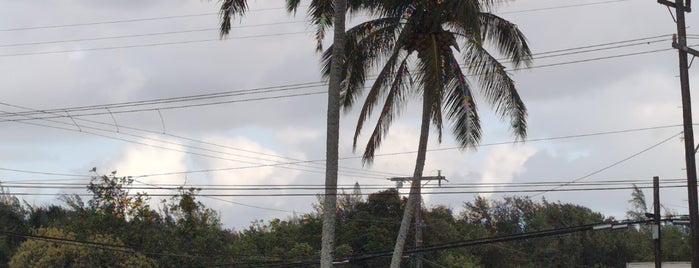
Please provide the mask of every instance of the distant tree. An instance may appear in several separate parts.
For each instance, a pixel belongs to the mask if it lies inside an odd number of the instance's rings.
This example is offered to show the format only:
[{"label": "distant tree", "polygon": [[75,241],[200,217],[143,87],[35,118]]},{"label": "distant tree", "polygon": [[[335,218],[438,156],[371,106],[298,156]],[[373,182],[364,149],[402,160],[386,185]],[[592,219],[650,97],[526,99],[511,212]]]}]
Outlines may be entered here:
[{"label": "distant tree", "polygon": [[631,197],[628,201],[632,208],[626,211],[626,217],[631,220],[642,220],[647,219],[644,213],[648,212],[646,203],[646,199],[644,194],[642,190],[634,184],[632,190]]},{"label": "distant tree", "polygon": [[[26,207],[22,205],[17,197],[13,195],[5,188],[0,183],[0,231],[18,233],[26,233],[29,227],[26,225],[25,219],[29,214]],[[0,267],[4,267],[16,250],[19,245],[24,240],[22,237],[6,235],[6,234],[0,232]]]},{"label": "distant tree", "polygon": [[116,170],[109,175],[93,176],[86,189],[94,196],[88,201],[89,208],[99,213],[107,214],[116,216],[118,218],[125,218],[131,210],[133,200],[133,196],[130,196],[127,188],[133,183],[133,179],[129,177],[116,177]]},{"label": "distant tree", "polygon": [[[107,235],[94,235],[87,238],[87,242],[92,242],[109,245],[113,245],[116,247],[89,245],[71,241],[77,241],[75,233],[66,232],[55,228],[40,228],[35,233],[37,236],[55,238],[55,240],[39,239],[30,238],[21,244],[9,263],[9,267],[13,268],[36,267],[81,267],[156,267],[156,263],[142,254],[123,247],[123,243],[119,240]],[[119,246],[119,250],[114,249]]]}]

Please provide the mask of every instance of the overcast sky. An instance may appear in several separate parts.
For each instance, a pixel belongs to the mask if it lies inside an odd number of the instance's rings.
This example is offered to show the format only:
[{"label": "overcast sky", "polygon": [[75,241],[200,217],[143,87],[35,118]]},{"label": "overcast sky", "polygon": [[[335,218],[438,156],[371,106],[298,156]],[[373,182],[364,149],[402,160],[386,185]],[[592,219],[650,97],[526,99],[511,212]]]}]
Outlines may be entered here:
[{"label": "overcast sky", "polygon": [[[295,16],[285,14],[282,1],[250,1],[250,12],[243,19],[236,19],[230,38],[218,40],[218,3],[198,0],[155,1],[28,1],[0,0],[0,112],[5,112],[0,120],[0,180],[31,204],[44,205],[57,201],[57,193],[87,193],[82,189],[11,188],[12,183],[88,183],[92,166],[102,175],[116,169],[118,175],[135,177],[138,183],[186,185],[322,185],[324,178],[323,160],[325,152],[326,87],[320,84],[319,55],[314,51],[313,28],[305,21],[305,9]],[[497,118],[486,102],[479,103],[484,128],[483,146],[476,150],[457,151],[452,135],[445,135],[441,145],[432,138],[424,175],[436,175],[440,169],[454,188],[425,189],[426,207],[442,204],[459,211],[464,201],[472,201],[477,190],[494,199],[507,195],[532,195],[534,199],[577,203],[621,220],[629,206],[630,190],[598,191],[563,191],[492,194],[487,191],[522,189],[505,186],[463,188],[464,184],[543,182],[650,181],[654,175],[666,182],[685,178],[683,144],[680,138],[682,115],[676,52],[671,49],[671,34],[677,30],[668,9],[654,1],[557,0],[518,0],[502,6],[495,12],[517,24],[527,37],[536,56],[531,70],[511,70],[529,112],[528,142],[515,144],[505,124]],[[419,129],[419,104],[413,101],[393,126],[373,165],[364,167],[358,159],[368,132],[361,136],[358,152],[352,152],[352,137],[356,121],[356,110],[342,116],[340,148],[340,185],[361,184],[365,194],[396,186],[385,178],[412,174]],[[320,191],[206,191],[201,194],[249,194],[262,196],[228,196],[200,200],[220,212],[225,226],[240,230],[256,219],[285,218],[312,211],[313,196],[264,196],[270,194],[316,193]],[[687,214],[686,188],[663,188],[661,202],[679,214]],[[687,14],[688,34],[698,34],[699,15]],[[116,107],[104,105],[167,99],[168,103]],[[171,98],[220,93],[213,98],[185,101]],[[23,116],[11,115],[32,109],[54,111]],[[469,192],[456,194],[429,194],[440,191]],[[97,106],[81,111],[66,109],[85,106]],[[53,173],[82,175],[60,177]],[[645,190],[650,203],[652,190]],[[289,161],[303,164],[278,165]],[[695,36],[688,44],[699,44]],[[693,68],[689,77],[697,77]]]}]

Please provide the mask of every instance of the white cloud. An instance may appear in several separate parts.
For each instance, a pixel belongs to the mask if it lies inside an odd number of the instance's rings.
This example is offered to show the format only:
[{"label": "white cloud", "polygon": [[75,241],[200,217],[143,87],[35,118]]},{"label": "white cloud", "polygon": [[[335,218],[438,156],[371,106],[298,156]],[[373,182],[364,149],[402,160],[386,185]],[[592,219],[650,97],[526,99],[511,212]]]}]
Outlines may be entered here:
[{"label": "white cloud", "polygon": [[[134,176],[134,186],[163,185],[161,184],[178,185],[184,185],[186,180],[184,175],[151,176],[139,177],[139,175],[187,171],[186,161],[186,153],[177,151],[183,151],[184,147],[180,145],[174,145],[175,140],[163,140],[163,142],[155,142],[151,140],[141,140],[140,142],[160,147],[166,147],[174,150],[166,150],[154,147],[149,147],[141,145],[128,145],[122,149],[121,157],[111,165],[112,169],[106,170],[102,170],[98,167],[98,174],[106,174],[113,170],[117,170],[116,176]],[[151,195],[170,195],[175,193],[170,190],[148,190],[147,193]],[[152,197],[150,206],[159,207],[160,200],[168,198],[166,197]],[[143,190],[131,191],[132,193],[145,191]]]},{"label": "white cloud", "polygon": [[[293,162],[294,160],[272,156],[277,155],[282,156],[277,152],[248,138],[214,136],[204,139],[208,142],[220,145],[232,154],[224,156],[232,160],[215,159],[205,159],[204,163],[208,169],[232,168],[230,170],[207,173],[207,184],[236,186],[263,185],[285,185],[294,184],[303,172],[297,169],[306,169],[295,165],[280,165],[278,163]],[[286,213],[278,211],[277,212],[230,203],[235,202],[254,206],[279,210],[296,211],[302,210],[309,205],[308,201],[300,203],[293,197],[254,196],[252,197],[220,197],[230,202],[215,200],[206,200],[207,204],[222,212],[223,221],[228,225],[239,227],[245,226],[253,219],[274,217],[285,218]],[[291,191],[278,191],[237,190],[233,191],[226,191],[208,192],[215,194],[227,193],[234,194],[242,194],[263,195],[273,193],[286,193]],[[299,154],[291,154],[287,152],[284,157],[288,157],[303,161],[303,156]]]},{"label": "white cloud", "polygon": [[[521,174],[527,170],[524,165],[528,159],[534,155],[537,151],[533,146],[518,146],[500,145],[491,148],[480,167],[481,183],[507,183],[512,182],[515,175]],[[485,191],[494,190],[501,187],[484,187],[480,189]],[[489,196],[493,194],[485,193],[484,196]]]}]

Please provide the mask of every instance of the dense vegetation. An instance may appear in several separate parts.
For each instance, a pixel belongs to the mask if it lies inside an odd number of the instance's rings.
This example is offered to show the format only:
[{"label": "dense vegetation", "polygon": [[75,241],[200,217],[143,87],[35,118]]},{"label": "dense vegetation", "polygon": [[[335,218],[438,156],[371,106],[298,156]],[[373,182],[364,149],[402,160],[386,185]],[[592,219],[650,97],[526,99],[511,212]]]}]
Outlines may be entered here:
[{"label": "dense vegetation", "polygon": [[[318,212],[287,220],[255,221],[246,229],[238,231],[224,229],[216,212],[207,208],[197,200],[198,190],[181,188],[179,192],[156,209],[150,207],[147,194],[129,194],[130,180],[112,175],[93,178],[87,189],[94,196],[85,202],[77,196],[64,196],[61,203],[37,208],[24,204],[5,191],[0,193],[0,267],[310,267],[317,266],[320,248],[321,220]],[[427,266],[442,267],[624,267],[628,261],[653,261],[653,250],[650,229],[644,225],[616,231],[591,231],[463,247],[447,247],[451,243],[607,222],[616,221],[582,206],[547,201],[537,202],[524,197],[508,197],[503,200],[493,200],[478,197],[464,203],[463,212],[455,216],[450,208],[439,206],[423,210],[425,246],[447,245],[446,249],[425,252],[423,256]],[[406,201],[394,188],[370,195],[365,200],[357,188],[338,197],[336,252],[339,267],[386,267],[389,263],[395,237]],[[689,259],[688,230],[681,226],[665,225],[663,229],[663,260],[680,261]],[[632,197],[632,206],[640,209],[642,198]],[[413,265],[411,257],[403,262],[404,268]]]}]

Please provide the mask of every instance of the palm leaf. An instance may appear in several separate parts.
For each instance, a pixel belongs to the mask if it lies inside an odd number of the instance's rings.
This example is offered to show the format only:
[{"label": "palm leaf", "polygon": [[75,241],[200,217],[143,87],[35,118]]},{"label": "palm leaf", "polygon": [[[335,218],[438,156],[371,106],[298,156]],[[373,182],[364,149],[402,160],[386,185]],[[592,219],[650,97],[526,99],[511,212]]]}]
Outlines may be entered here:
[{"label": "palm leaf", "polygon": [[[391,51],[395,47],[396,39],[396,34],[399,28],[398,20],[393,18],[386,18],[363,23],[354,27],[348,31],[346,36],[345,51],[346,55],[343,68],[346,72],[342,78],[342,105],[346,110],[350,108],[362,93],[367,74],[372,66],[383,59],[383,55],[395,55]],[[322,69],[324,77],[328,76],[332,61],[331,56],[332,47],[325,51],[322,57]],[[393,58],[393,64],[387,64],[393,67],[396,58]],[[386,71],[392,71],[392,69]]]},{"label": "palm leaf", "polygon": [[480,16],[482,29],[481,31],[483,40],[487,40],[494,44],[499,51],[501,53],[512,61],[513,65],[516,67],[523,63],[528,66],[531,62],[532,58],[530,50],[526,39],[523,33],[518,29],[516,25],[508,21],[493,14],[487,13],[482,13]]},{"label": "palm leaf", "polygon": [[[405,83],[411,81],[407,61],[408,57],[404,57],[397,71],[387,95],[383,108],[376,124],[375,128],[370,137],[366,147],[362,158],[365,164],[373,162],[375,152],[380,146],[384,136],[386,135],[394,118],[399,114],[406,101],[406,94],[410,87],[409,83]],[[359,127],[355,133],[354,142],[355,146],[359,131]]]},{"label": "palm leaf", "polygon": [[446,57],[445,71],[447,83],[447,87],[445,97],[445,107],[447,116],[452,125],[452,132],[462,148],[475,148],[480,141],[481,137],[481,127],[476,105],[472,93],[471,88],[457,61],[452,54]]},{"label": "palm leaf", "polygon": [[248,9],[247,0],[223,0],[221,5],[219,15],[220,13],[221,23],[219,33],[221,38],[223,38],[230,33],[231,27],[231,19],[236,15],[243,16]]},{"label": "palm leaf", "polygon": [[514,82],[506,71],[504,66],[494,57],[490,54],[478,43],[471,39],[466,43],[463,55],[468,69],[470,73],[476,76],[487,100],[494,106],[497,113],[503,118],[509,118],[510,122],[510,127],[518,139],[524,139],[526,136],[526,121],[527,113],[526,108],[517,91]]},{"label": "palm leaf", "polygon": [[[407,65],[407,59],[409,58],[398,50],[397,49],[393,55],[384,66],[374,82],[366,98],[359,115],[353,141],[353,148],[356,149],[357,139],[362,129],[365,122],[379,101],[385,94],[384,88],[385,88],[393,81],[394,86],[397,77],[410,76],[408,69],[402,69],[403,66]],[[398,64],[398,60],[402,57],[402,60]],[[396,71],[396,65],[398,65],[398,71]],[[350,98],[346,96],[345,99]],[[346,104],[349,101],[345,101]]]}]

